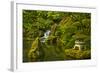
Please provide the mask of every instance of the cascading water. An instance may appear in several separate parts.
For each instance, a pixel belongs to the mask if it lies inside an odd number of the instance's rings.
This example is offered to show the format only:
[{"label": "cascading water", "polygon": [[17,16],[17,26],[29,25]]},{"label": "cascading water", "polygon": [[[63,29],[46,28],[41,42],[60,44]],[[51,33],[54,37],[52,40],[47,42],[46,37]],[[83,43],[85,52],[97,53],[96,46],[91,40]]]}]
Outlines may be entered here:
[{"label": "cascading water", "polygon": [[44,34],[43,38],[42,36],[41,38],[41,42],[45,42],[46,38],[48,38],[49,35],[51,31],[49,30],[47,30]]}]

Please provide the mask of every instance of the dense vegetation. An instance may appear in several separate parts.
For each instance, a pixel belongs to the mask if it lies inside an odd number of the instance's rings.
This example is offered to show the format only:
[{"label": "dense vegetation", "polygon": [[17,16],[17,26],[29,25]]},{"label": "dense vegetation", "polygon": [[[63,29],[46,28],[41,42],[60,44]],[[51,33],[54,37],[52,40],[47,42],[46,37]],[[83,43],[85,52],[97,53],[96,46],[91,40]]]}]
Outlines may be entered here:
[{"label": "dense vegetation", "polygon": [[[65,12],[47,11],[41,11],[23,10],[23,62],[27,62],[42,61],[48,61],[65,60],[71,60],[86,59],[90,59],[91,57],[91,14],[89,13],[70,12]],[[83,51],[71,49],[74,47],[75,41],[75,40],[83,40],[81,41],[85,42],[85,49]],[[50,32],[49,36],[47,38],[46,37],[44,42],[41,41],[42,37],[44,37],[44,35],[47,31],[48,29]]]}]

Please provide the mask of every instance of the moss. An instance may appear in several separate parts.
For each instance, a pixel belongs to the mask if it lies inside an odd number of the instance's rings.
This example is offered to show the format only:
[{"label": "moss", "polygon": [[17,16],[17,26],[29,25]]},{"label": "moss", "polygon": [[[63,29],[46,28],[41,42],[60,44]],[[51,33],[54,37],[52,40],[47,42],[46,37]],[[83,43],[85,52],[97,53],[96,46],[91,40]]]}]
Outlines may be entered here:
[{"label": "moss", "polygon": [[66,59],[74,60],[74,59],[78,60],[78,59],[82,60],[80,59],[90,59],[91,57],[91,51],[89,50],[85,50],[83,51],[71,49],[67,49],[65,50],[66,54],[66,57],[67,55]]}]

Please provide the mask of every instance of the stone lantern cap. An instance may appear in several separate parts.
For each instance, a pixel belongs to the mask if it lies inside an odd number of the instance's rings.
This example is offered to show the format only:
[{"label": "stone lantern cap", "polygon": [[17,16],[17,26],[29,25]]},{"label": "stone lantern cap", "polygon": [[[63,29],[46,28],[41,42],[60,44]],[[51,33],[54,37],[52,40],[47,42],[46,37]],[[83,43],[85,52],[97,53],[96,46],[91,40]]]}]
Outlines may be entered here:
[{"label": "stone lantern cap", "polygon": [[85,44],[85,42],[77,40],[76,39],[75,44],[79,44],[80,45]]}]

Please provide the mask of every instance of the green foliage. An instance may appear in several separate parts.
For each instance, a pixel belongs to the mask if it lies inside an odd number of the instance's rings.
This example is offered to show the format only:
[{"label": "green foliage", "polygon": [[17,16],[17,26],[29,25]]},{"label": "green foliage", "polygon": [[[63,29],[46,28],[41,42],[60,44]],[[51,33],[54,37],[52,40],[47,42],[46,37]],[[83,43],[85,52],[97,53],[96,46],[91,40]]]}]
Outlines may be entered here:
[{"label": "green foliage", "polygon": [[33,41],[31,48],[30,50],[29,48],[28,57],[29,61],[36,61],[37,57],[38,59],[39,54],[39,50],[40,46],[39,48],[40,44],[40,41],[38,37]]},{"label": "green foliage", "polygon": [[[66,12],[48,11],[30,10],[23,10],[23,62],[43,61],[47,61],[64,60],[81,59],[90,59],[91,39],[91,15],[90,13],[86,13],[70,12]],[[69,48],[73,48],[73,47],[75,44],[75,40],[80,40],[86,43],[85,44],[85,45],[88,50],[84,51],[73,50]],[[46,38],[45,39],[45,43],[41,42],[41,38],[43,38],[45,33],[48,29],[49,30],[51,31],[48,37]]]},{"label": "green foliage", "polygon": [[39,46],[40,40],[39,42],[39,37],[37,37],[33,42],[31,48],[32,50],[33,48],[35,52],[36,48],[40,47]]}]

